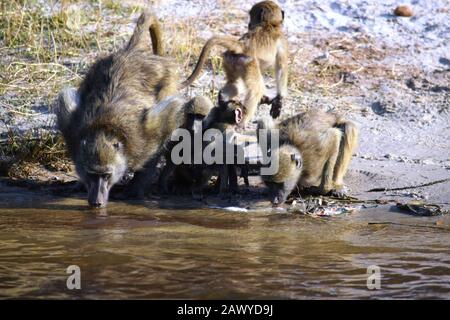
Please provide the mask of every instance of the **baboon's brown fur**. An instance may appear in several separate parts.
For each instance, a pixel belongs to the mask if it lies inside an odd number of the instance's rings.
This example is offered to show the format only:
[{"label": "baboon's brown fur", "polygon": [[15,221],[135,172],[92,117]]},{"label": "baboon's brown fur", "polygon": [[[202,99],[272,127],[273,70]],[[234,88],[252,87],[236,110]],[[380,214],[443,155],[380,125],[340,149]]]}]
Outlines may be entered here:
[{"label": "baboon's brown fur", "polygon": [[[78,90],[68,89],[61,91],[55,111],[57,115],[59,128],[62,132],[80,178],[87,186],[89,203],[95,207],[106,206],[109,190],[113,184],[120,180],[127,168],[133,171],[142,170],[144,166],[160,149],[164,133],[156,134],[154,128],[159,126],[160,118],[158,112],[153,116],[151,111],[154,103],[174,94],[177,89],[176,65],[170,59],[152,54],[152,48],[148,31],[154,41],[153,46],[155,53],[161,53],[162,49],[158,22],[155,16],[147,11],[140,16],[130,41],[123,49],[97,60],[88,71]],[[143,179],[134,179],[134,191],[142,189]]]},{"label": "baboon's brown fur", "polygon": [[[191,148],[193,148],[194,140],[194,136],[199,130],[202,135],[202,123],[205,118],[213,107],[213,104],[209,98],[202,96],[197,96],[186,103],[182,111],[183,117],[178,116],[179,122],[176,127],[188,130],[190,137]],[[160,190],[164,193],[169,193],[169,189],[168,182],[175,170],[179,180],[177,184],[187,185],[191,186],[193,184],[189,180],[189,178],[184,179],[183,184],[181,181],[182,177],[188,177],[192,167],[192,165],[186,164],[175,166],[171,159],[171,154],[173,147],[177,143],[173,142],[166,145],[165,155],[166,163],[161,172],[159,179],[159,184]],[[191,158],[193,155],[193,150],[191,150]],[[193,174],[191,181],[194,180]]]},{"label": "baboon's brown fur", "polygon": [[[324,195],[332,193],[338,196],[345,196],[345,191],[343,179],[348,167],[353,152],[357,144],[359,131],[357,126],[354,122],[346,120],[331,112],[311,111],[296,115],[283,121],[276,125],[267,120],[258,122],[258,129],[279,129],[280,147],[279,151],[274,148],[273,152],[281,152],[281,146],[288,145],[296,149],[301,157],[302,164],[300,176],[289,174],[294,171],[295,162],[280,161],[278,175],[263,177],[263,180],[295,186],[295,184],[302,188],[307,188],[312,192]],[[285,188],[287,193],[282,198],[286,198],[293,189]],[[285,168],[286,164],[292,168]],[[278,186],[283,189],[283,184]]]}]

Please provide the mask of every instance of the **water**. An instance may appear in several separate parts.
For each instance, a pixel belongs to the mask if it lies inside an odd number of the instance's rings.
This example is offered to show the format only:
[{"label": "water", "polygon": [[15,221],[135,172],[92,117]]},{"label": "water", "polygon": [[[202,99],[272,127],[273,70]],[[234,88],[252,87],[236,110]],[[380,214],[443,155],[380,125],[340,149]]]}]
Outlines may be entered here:
[{"label": "water", "polygon": [[[419,218],[390,211],[388,206],[367,209],[345,216],[322,218],[272,212],[267,210],[243,212],[233,212],[215,209],[180,209],[187,204],[177,201],[179,207],[160,209],[168,205],[149,201],[144,203],[111,203],[107,211],[99,212],[86,209],[85,200],[59,198],[17,189],[2,189],[0,196],[0,297],[47,298],[310,298],[450,298],[450,217]],[[367,290],[367,268],[370,264],[381,267],[381,290]],[[66,267],[77,264],[81,269],[81,290],[68,290]],[[386,222],[394,222],[400,225],[369,225],[368,222]],[[421,225],[413,227],[404,224]]]}]

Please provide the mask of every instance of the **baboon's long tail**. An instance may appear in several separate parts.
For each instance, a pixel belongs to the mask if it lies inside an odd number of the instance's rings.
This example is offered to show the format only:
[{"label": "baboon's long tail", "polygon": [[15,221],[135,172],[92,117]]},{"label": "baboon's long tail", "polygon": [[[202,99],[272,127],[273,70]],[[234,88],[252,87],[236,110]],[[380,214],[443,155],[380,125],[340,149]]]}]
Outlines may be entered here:
[{"label": "baboon's long tail", "polygon": [[355,149],[357,145],[359,133],[359,129],[357,124],[352,121],[338,119],[336,124],[343,132],[342,143],[343,141],[343,154],[347,157],[351,157],[353,152]]},{"label": "baboon's long tail", "polygon": [[272,129],[274,127],[274,123],[272,119],[273,118],[264,117],[266,118],[259,119],[257,123],[257,128],[258,130],[263,129]]},{"label": "baboon's long tail", "polygon": [[265,138],[266,140],[267,145],[268,149],[272,149],[271,143],[271,139],[272,131],[275,127],[275,125],[272,119],[272,118],[267,117],[259,120],[258,119],[257,126],[257,134],[258,144],[262,145],[261,144],[261,139]]},{"label": "baboon's long tail", "polygon": [[151,42],[154,55],[163,55],[164,53],[162,39],[162,34],[160,25],[156,16],[149,10],[145,10],[141,15],[138,20],[134,31],[127,48],[129,49],[134,47],[145,46],[148,44],[148,31],[150,34]]},{"label": "baboon's long tail", "polygon": [[192,73],[185,81],[181,83],[179,88],[182,89],[190,85],[199,75],[206,62],[213,47],[217,45],[223,47],[228,50],[232,51],[236,53],[244,53],[241,45],[237,39],[232,37],[220,36],[216,36],[209,39],[204,46],[201,52],[200,56],[196,65]]}]

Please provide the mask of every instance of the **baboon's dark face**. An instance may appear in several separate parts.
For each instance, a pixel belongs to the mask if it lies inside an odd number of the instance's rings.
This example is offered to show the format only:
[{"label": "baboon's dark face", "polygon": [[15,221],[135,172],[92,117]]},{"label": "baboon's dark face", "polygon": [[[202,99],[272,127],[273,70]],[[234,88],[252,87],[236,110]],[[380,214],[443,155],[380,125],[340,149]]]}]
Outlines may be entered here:
[{"label": "baboon's dark face", "polygon": [[108,201],[109,193],[112,186],[120,180],[125,173],[127,166],[126,159],[123,152],[123,145],[117,138],[105,135],[104,133],[98,133],[81,139],[79,158],[77,169],[78,174],[86,186],[88,193],[88,201],[90,206],[97,208],[105,207]]}]

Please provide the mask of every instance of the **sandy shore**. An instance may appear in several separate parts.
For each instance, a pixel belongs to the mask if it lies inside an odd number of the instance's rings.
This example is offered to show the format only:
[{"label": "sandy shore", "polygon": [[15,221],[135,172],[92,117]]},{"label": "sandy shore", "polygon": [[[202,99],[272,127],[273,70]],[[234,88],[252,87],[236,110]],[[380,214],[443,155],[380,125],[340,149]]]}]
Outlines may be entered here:
[{"label": "sandy shore", "polygon": [[[388,0],[375,4],[364,0],[344,1],[279,1],[286,12],[285,30],[289,40],[291,56],[289,97],[282,113],[282,119],[303,110],[319,109],[339,111],[360,124],[361,131],[359,147],[353,158],[347,179],[352,195],[362,199],[386,199],[404,201],[418,199],[450,207],[450,181],[428,186],[395,191],[366,192],[374,188],[393,188],[413,186],[450,178],[450,36],[449,7],[447,1],[413,1],[411,6],[416,14],[410,18],[395,17],[392,13],[398,2]],[[155,8],[167,29],[174,22],[195,25],[195,40],[201,44],[213,33],[243,34],[246,24],[246,11],[252,3],[232,0],[225,4],[221,1],[156,1]],[[48,103],[38,102],[29,106],[32,117],[11,110],[6,104],[17,95],[12,88],[0,97],[0,118],[9,125],[0,126],[0,135],[3,140],[11,129],[18,134],[37,128],[54,131],[54,119]],[[186,93],[190,95],[221,87],[222,75],[207,70]],[[30,172],[30,180],[74,180],[72,173],[49,172],[38,168]],[[129,34],[134,26],[131,20],[120,29]],[[274,84],[271,77],[267,77],[269,95],[274,93]],[[232,18],[221,23],[221,18],[226,11]],[[263,106],[259,115],[268,116],[268,108]],[[187,65],[181,76],[185,76],[192,66]],[[79,63],[87,64],[82,58]]]}]

